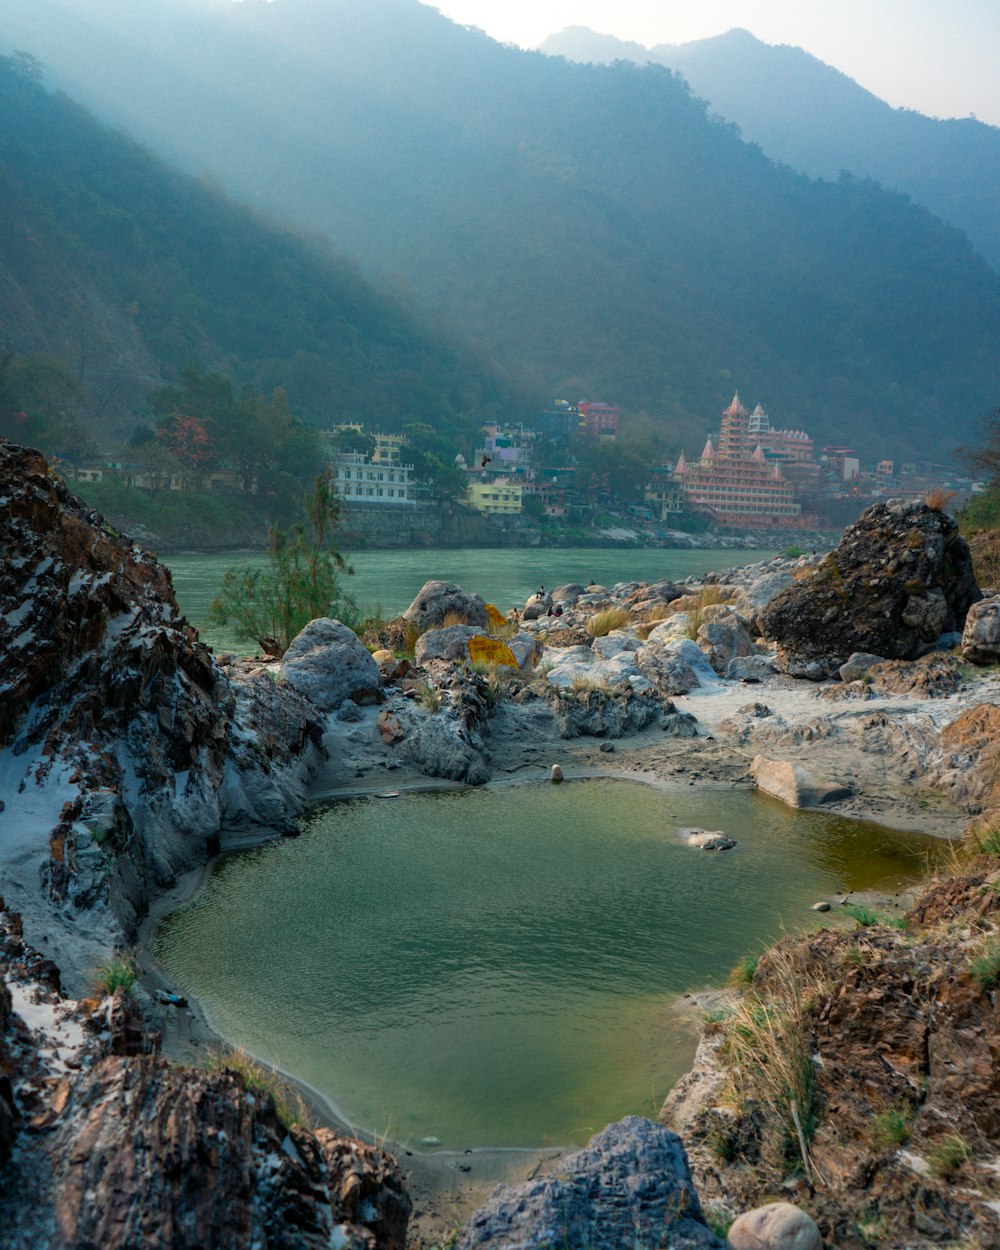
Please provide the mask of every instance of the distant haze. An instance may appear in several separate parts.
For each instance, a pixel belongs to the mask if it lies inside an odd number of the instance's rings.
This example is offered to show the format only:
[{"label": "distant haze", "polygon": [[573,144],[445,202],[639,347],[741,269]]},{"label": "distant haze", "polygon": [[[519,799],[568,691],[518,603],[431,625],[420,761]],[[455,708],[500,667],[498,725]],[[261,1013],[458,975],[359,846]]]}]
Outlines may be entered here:
[{"label": "distant haze", "polygon": [[564,26],[583,26],[648,46],[683,42],[717,35],[741,26],[768,43],[794,43],[845,73],[894,106],[911,108],[938,117],[975,115],[981,120],[1000,126],[1000,90],[996,84],[995,53],[1000,44],[1000,4],[995,0],[844,0],[834,4],[827,0],[504,0],[440,0],[435,7],[457,22],[479,27],[495,38],[531,49]]}]

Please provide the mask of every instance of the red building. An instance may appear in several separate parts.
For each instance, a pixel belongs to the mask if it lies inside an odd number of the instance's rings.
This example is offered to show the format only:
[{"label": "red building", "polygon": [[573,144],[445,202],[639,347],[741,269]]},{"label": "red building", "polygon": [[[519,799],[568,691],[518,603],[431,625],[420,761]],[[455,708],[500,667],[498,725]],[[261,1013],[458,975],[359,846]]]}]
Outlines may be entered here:
[{"label": "red building", "polygon": [[579,427],[586,437],[594,440],[615,439],[618,431],[619,408],[602,402],[580,402],[577,406],[579,417]]}]

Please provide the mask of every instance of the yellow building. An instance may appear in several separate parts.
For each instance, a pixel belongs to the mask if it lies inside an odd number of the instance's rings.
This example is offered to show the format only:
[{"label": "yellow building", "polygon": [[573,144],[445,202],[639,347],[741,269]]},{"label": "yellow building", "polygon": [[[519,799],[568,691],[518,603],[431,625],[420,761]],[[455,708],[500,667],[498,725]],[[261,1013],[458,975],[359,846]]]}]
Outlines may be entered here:
[{"label": "yellow building", "polygon": [[488,482],[473,482],[469,484],[464,501],[465,505],[483,513],[513,515],[521,513],[523,500],[523,486],[496,480]]}]

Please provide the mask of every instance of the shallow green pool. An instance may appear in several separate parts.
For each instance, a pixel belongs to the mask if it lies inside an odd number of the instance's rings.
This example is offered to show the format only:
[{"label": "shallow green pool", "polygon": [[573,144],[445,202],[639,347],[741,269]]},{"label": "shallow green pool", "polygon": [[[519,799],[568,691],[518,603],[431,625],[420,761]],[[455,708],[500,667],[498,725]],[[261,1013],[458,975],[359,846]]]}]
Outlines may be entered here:
[{"label": "shallow green pool", "polygon": [[[941,843],[819,813],[798,813],[751,793],[663,790],[633,782],[597,779],[553,786],[525,785],[343,802],[317,811],[304,825],[303,836],[222,859],[196,901],[167,918],[155,934],[156,953],[168,972],[203,1005],[210,1022],[224,1036],[302,1078],[326,1095],[352,1124],[415,1144],[432,1137],[449,1146],[574,1144],[626,1112],[654,1115],[669,1086],[690,1063],[694,1043],[670,1011],[677,993],[723,979],[740,954],[817,919],[809,904],[835,890],[898,889],[920,872]],[[694,825],[734,833],[739,848],[715,855],[688,849],[678,831]]]}]

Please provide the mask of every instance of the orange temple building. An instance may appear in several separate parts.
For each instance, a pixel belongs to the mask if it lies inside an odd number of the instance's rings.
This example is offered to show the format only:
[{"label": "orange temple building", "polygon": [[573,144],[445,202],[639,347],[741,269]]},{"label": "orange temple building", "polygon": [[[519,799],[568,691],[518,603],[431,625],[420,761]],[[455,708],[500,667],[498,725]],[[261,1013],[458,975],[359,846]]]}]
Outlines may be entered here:
[{"label": "orange temple building", "polygon": [[[717,450],[709,437],[699,460],[690,464],[682,453],[676,465],[675,476],[682,488],[687,506],[695,510],[710,512],[722,524],[743,527],[795,526],[801,522],[801,506],[797,499],[794,485],[782,475],[780,463],[768,461],[762,443],[779,441],[775,436],[789,433],[771,431],[766,414],[759,404],[752,417],[741,403],[737,392],[728,408],[724,409]],[[812,443],[800,432],[795,432],[798,441]]]}]

